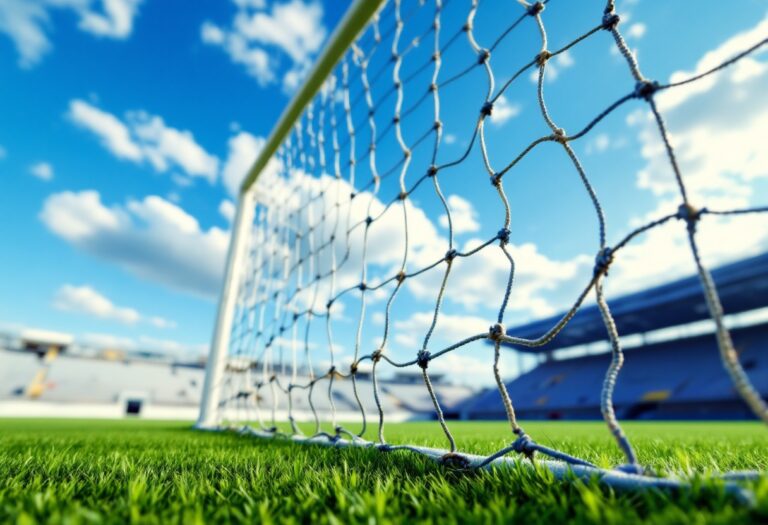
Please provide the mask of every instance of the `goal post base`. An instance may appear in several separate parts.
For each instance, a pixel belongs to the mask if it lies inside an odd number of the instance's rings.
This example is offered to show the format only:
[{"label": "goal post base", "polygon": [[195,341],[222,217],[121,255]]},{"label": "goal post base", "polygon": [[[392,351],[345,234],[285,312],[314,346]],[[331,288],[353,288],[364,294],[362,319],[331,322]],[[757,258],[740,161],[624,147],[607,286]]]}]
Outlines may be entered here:
[{"label": "goal post base", "polygon": [[213,423],[197,421],[192,427],[193,430],[200,431],[204,431],[217,432],[223,430],[217,423]]},{"label": "goal post base", "polygon": [[[566,482],[578,480],[584,482],[596,480],[602,485],[620,492],[631,492],[651,490],[673,493],[692,489],[693,484],[682,477],[672,477],[664,478],[628,473],[618,470],[571,464],[563,461],[537,459],[535,463],[522,457],[502,456],[489,462],[487,457],[479,455],[434,448],[409,445],[384,445],[359,438],[352,440],[326,434],[312,436],[294,435],[259,430],[249,426],[237,427],[195,427],[200,430],[211,431],[229,431],[266,440],[280,439],[302,445],[315,445],[339,448],[373,448],[383,452],[393,452],[404,451],[424,456],[447,467],[469,470],[479,469],[490,470],[501,468],[544,468],[550,472],[556,480]],[[754,481],[760,478],[760,473],[755,471],[738,471],[720,474],[713,478],[722,482],[725,493],[740,503],[751,507],[755,505],[755,495],[749,488],[742,486],[740,482]]]}]

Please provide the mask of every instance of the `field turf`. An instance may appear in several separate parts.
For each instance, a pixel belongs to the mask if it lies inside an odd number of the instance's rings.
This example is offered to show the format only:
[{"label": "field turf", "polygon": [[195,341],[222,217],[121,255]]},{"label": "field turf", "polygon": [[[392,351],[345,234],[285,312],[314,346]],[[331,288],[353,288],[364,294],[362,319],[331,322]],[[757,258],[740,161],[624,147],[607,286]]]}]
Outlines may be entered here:
[{"label": "field turf", "polygon": [[[698,481],[695,489],[674,496],[657,492],[617,494],[594,483],[556,482],[545,471],[522,468],[476,473],[453,471],[408,452],[382,453],[371,450],[342,450],[262,440],[238,435],[192,431],[187,423],[138,421],[0,420],[0,523],[189,523],[244,522],[284,523],[519,522],[529,524],[574,522],[613,523],[733,523],[768,522],[768,477],[753,485],[758,504],[751,509],[728,498],[716,482]],[[756,423],[626,423],[642,463],[660,471],[682,472],[739,469],[768,470],[768,430]],[[536,440],[608,467],[622,460],[601,423],[529,423],[524,427]],[[460,450],[486,454],[510,442],[508,427],[501,423],[452,423]],[[389,441],[446,447],[436,422],[389,424],[385,432]]]}]

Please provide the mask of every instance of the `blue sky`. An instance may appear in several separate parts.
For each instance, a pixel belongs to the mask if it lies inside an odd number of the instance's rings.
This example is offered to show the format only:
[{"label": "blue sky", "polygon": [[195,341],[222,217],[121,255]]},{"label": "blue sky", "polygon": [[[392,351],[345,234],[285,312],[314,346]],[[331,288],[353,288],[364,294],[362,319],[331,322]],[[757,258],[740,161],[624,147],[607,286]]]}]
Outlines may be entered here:
[{"label": "blue sky", "polygon": [[[0,5],[0,115],[4,115],[0,133],[0,221],[4,246],[0,260],[0,321],[5,328],[36,327],[72,332],[85,340],[194,352],[202,352],[210,337],[234,189],[347,6],[347,2],[251,0],[185,2],[178,0],[4,0]],[[768,68],[765,49],[699,87],[671,90],[659,97],[696,200],[716,208],[765,204],[767,167],[764,139],[768,126]],[[551,314],[567,304],[591,268],[596,246],[594,214],[568,160],[554,143],[536,149],[505,181],[513,211],[512,242],[520,257],[520,279],[507,325]],[[688,2],[618,1],[623,31],[645,74],[654,79],[684,78],[720,62],[768,35],[768,11],[762,1],[746,1],[727,9],[714,0],[698,2],[694,19]],[[644,105],[636,101],[621,108],[574,145],[605,206],[612,243],[634,226],[676,208],[678,201]],[[549,108],[559,125],[574,132],[613,101],[632,90],[633,83],[608,34],[602,31],[551,64],[545,86]],[[440,179],[460,224],[459,247],[490,237],[500,228],[500,210],[475,149],[463,166]],[[607,285],[616,294],[692,272],[679,226],[640,239],[616,266]],[[506,92],[486,132],[492,160],[498,167],[547,130],[536,105],[534,82],[526,75]],[[445,305],[446,342],[459,335],[451,327],[487,326],[492,319],[503,268],[481,258],[458,273]],[[446,133],[440,152],[443,161],[460,156],[483,98],[485,76],[480,69],[444,91],[442,107]],[[701,227],[706,257],[711,265],[767,249],[768,231],[764,218],[714,221]],[[600,22],[603,2],[552,0],[543,14],[553,51]],[[540,41],[534,25],[529,23],[503,42],[491,60],[499,83],[539,51]],[[398,305],[401,356],[413,351],[408,335],[424,332],[432,281],[409,289]],[[516,3],[481,2],[474,28],[481,45],[488,45],[522,10]],[[412,197],[424,220],[419,234],[446,237],[438,201],[424,189]],[[445,76],[474,59],[463,35],[443,63]],[[443,17],[444,39],[460,26],[468,10],[466,2],[452,0]],[[427,112],[402,125],[412,139],[430,119]],[[405,85],[406,107],[427,84]],[[419,32],[420,14],[405,28],[403,42]],[[355,323],[341,324],[338,338],[351,338]],[[470,370],[477,360],[452,362]],[[426,40],[413,55],[430,52]],[[404,73],[420,62],[410,56]],[[391,261],[382,255],[382,276]],[[384,146],[381,159],[393,151]],[[385,185],[381,194],[397,190]]]}]

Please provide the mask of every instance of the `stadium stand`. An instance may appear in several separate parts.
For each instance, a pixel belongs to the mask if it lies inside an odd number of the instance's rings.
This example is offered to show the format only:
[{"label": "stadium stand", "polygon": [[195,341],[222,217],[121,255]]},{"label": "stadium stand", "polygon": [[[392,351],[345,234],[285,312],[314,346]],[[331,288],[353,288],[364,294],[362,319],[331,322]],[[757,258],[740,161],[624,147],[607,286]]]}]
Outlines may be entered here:
[{"label": "stadium stand", "polygon": [[[61,356],[50,366],[42,392],[33,398],[42,402],[94,404],[125,404],[130,397],[145,403],[167,406],[195,406],[199,401],[203,370],[161,363],[134,361],[116,361],[70,356]],[[35,377],[41,365],[41,358],[32,352],[0,349],[0,402],[29,398],[29,384]]]},{"label": "stadium stand", "polygon": [[[611,311],[621,335],[637,334],[708,319],[709,315],[698,277],[692,276],[624,296],[609,299]],[[711,272],[716,284],[724,310],[727,315],[759,309],[768,305],[768,252],[760,255],[718,267]],[[606,339],[605,328],[599,310],[596,305],[582,307],[555,339],[546,345],[537,349],[518,348],[519,351],[545,352]],[[511,329],[507,333],[526,338],[535,338],[545,332],[561,318],[562,313],[554,316]]]},{"label": "stadium stand", "polygon": [[0,392],[0,399],[6,399],[14,397],[23,393],[25,388],[40,366],[38,356],[31,352],[13,352],[4,350],[0,347],[0,385],[2,385]]},{"label": "stadium stand", "polygon": [[[200,401],[203,379],[203,367],[164,360],[137,358],[115,360],[65,353],[49,365],[39,394],[31,398],[29,394],[29,385],[37,376],[44,360],[40,353],[16,344],[0,346],[0,414],[4,403],[17,406],[20,401],[32,405],[53,404],[55,416],[56,406],[81,407],[81,412],[69,410],[68,414],[85,415],[96,406],[114,406],[120,409],[108,413],[120,415],[143,415],[148,407],[164,407],[170,410],[163,413],[184,417],[185,411],[172,412],[174,408],[197,408]],[[382,380],[381,404],[398,420],[422,419],[433,411],[432,402],[419,377],[411,378],[398,375]],[[334,383],[334,403],[340,415],[360,414],[350,379],[337,379]],[[438,381],[436,394],[451,407],[475,392],[469,387]],[[367,414],[376,415],[376,406],[369,378],[362,377],[358,381],[358,394]],[[319,387],[311,399],[319,412],[330,412],[330,404],[324,388]],[[298,395],[294,397],[294,408],[301,419],[311,419],[311,410],[306,397]],[[271,391],[269,387],[260,389],[259,403],[264,417],[269,417],[272,407]],[[243,378],[236,375],[231,380],[233,384],[224,386],[230,395],[237,395]],[[284,396],[278,396],[277,410],[281,419],[286,419],[287,407]],[[250,382],[257,381],[261,376],[257,365],[250,375]],[[288,384],[291,378],[277,374],[282,384]]]},{"label": "stadium stand", "polygon": [[[742,419],[751,417],[751,413],[734,391],[730,380],[723,372],[714,336],[707,335],[659,343],[628,350],[614,397],[617,413],[623,419]],[[600,419],[600,391],[594,387],[602,382],[611,357],[608,353],[563,360],[551,360],[522,375],[507,385],[518,415],[524,419]],[[764,351],[768,343],[768,324],[733,331],[734,341],[748,374],[763,396],[768,396],[768,356]],[[454,408],[454,414],[466,419],[503,419],[504,410],[498,390],[491,388]]]},{"label": "stadium stand", "polygon": [[[623,419],[752,419],[752,413],[736,393],[730,380],[723,370],[714,335],[710,333],[643,345],[627,351],[614,396],[617,415]],[[582,345],[605,339],[605,330],[596,306],[584,307],[556,340],[538,350],[546,356],[544,363],[506,384],[520,418],[537,419],[600,419],[600,392],[594,385],[602,383],[611,358],[609,353],[585,355],[568,359],[553,359],[553,352],[574,345]],[[615,299],[611,304],[617,324],[622,334],[637,334],[703,320],[707,316],[704,300],[695,278],[690,277]],[[728,313],[740,313],[768,306],[768,253],[717,268],[713,273]],[[732,335],[743,366],[761,395],[768,398],[768,323],[733,330]],[[497,388],[490,388],[454,407],[451,416],[466,419],[501,419],[506,416]],[[509,330],[510,334],[526,337],[537,335],[559,315]]]}]

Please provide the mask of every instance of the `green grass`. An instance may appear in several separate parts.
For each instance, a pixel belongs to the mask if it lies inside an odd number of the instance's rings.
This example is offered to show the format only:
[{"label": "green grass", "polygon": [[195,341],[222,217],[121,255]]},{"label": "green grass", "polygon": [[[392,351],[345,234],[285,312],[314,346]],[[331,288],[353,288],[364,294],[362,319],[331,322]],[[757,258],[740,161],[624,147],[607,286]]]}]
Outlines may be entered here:
[{"label": "green grass", "polygon": [[[703,481],[692,490],[674,496],[657,492],[617,494],[592,482],[555,482],[547,472],[522,468],[473,473],[453,471],[405,451],[384,454],[371,450],[343,450],[270,441],[230,434],[194,432],[184,423],[134,421],[0,420],[0,523],[177,523],[245,522],[308,523],[488,522],[559,523],[568,521],[610,523],[699,523],[768,522],[768,477],[752,485],[757,495],[757,507],[750,509],[727,498],[718,483]],[[643,463],[659,471],[701,471],[736,469],[768,469],[768,430],[756,423],[638,423],[625,425]],[[524,427],[536,440],[609,467],[622,459],[600,423],[529,423]],[[480,453],[494,451],[510,441],[508,427],[501,423],[452,423],[460,449]],[[388,424],[386,437],[391,441],[446,447],[436,423]]]}]

